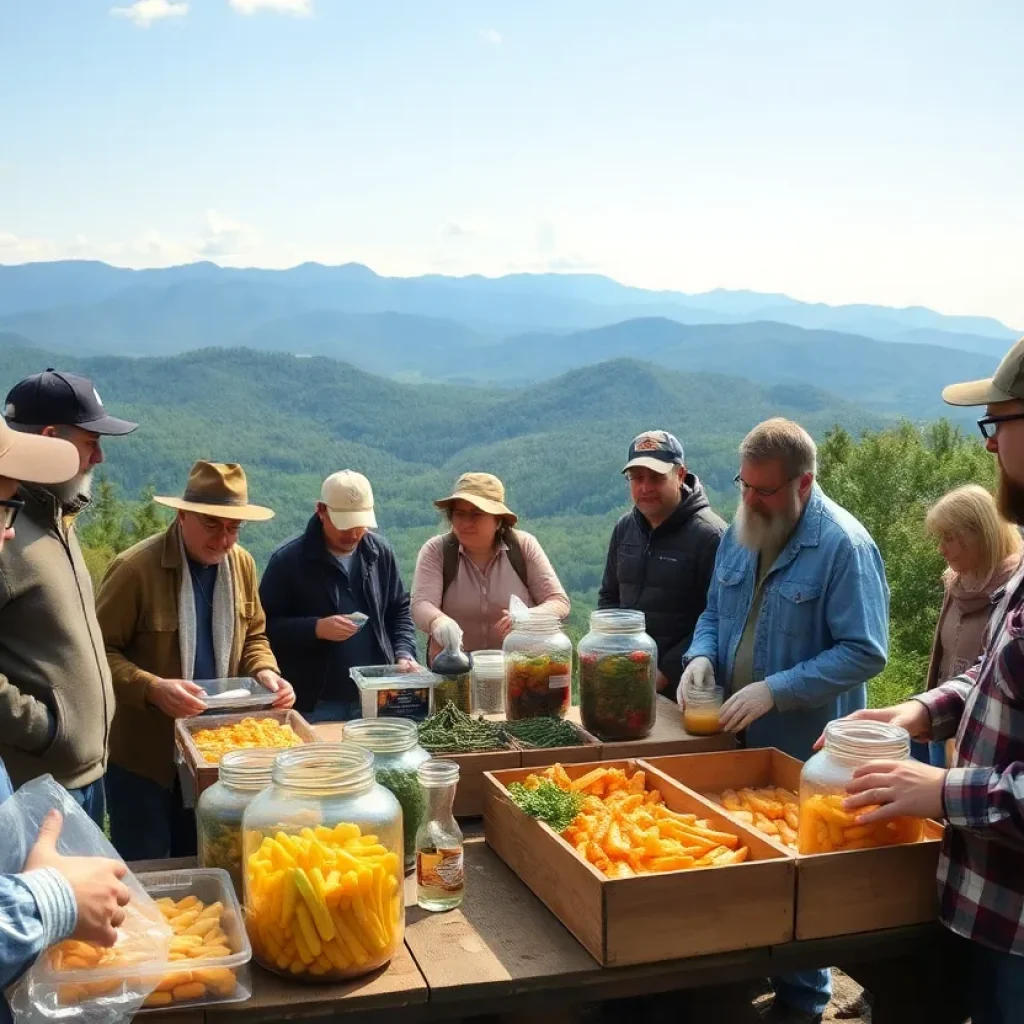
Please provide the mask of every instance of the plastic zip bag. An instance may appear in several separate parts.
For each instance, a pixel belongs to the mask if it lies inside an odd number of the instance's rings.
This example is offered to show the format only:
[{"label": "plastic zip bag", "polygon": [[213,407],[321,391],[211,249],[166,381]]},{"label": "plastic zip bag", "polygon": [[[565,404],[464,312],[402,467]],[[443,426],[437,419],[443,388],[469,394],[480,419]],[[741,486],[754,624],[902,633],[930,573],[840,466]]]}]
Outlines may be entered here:
[{"label": "plastic zip bag", "polygon": [[[130,871],[122,879],[132,895],[115,946],[100,951],[95,964],[85,966],[98,948],[69,939],[44,952],[7,994],[16,1024],[39,1024],[56,1021],[78,1024],[127,1024],[160,981],[159,976],[138,977],[138,965],[167,964],[172,933],[158,907]],[[0,852],[0,870],[6,873],[20,873],[38,835],[43,820],[52,809],[60,812],[63,822],[57,844],[58,853],[70,856],[97,856],[121,860],[102,832],[64,788],[48,774],[25,785],[0,806],[0,834],[6,839]],[[69,969],[63,962],[69,954],[74,962]]]}]

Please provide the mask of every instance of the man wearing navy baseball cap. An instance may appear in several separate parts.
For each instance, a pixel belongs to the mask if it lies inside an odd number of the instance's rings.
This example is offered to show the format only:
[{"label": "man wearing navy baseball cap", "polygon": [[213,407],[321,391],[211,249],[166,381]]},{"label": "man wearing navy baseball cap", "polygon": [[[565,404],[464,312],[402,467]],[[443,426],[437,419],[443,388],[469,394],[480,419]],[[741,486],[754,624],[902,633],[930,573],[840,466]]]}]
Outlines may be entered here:
[{"label": "man wearing navy baseball cap", "polygon": [[699,479],[685,466],[683,446],[675,436],[663,430],[650,430],[633,439],[623,473],[627,479],[634,507],[618,521],[613,531],[598,601],[599,608],[637,608],[645,613],[647,630],[658,647],[658,689],[672,697],[682,672],[682,655],[689,646],[696,623],[703,611],[719,541],[727,525],[712,509]]},{"label": "man wearing navy baseball cap", "polygon": [[4,679],[9,697],[0,706],[11,710],[0,718],[0,753],[16,786],[50,772],[102,827],[105,814],[103,778],[106,770],[108,741],[114,710],[114,695],[104,642],[96,616],[92,583],[74,529],[75,518],[89,504],[92,470],[103,461],[100,437],[129,434],[138,425],[109,415],[90,379],[75,374],[48,369],[16,384],[5,399],[4,418],[13,431],[64,439],[74,446],[78,459],[76,476],[65,483],[23,484],[16,495],[23,504],[16,534],[4,547],[0,591],[0,679]]}]

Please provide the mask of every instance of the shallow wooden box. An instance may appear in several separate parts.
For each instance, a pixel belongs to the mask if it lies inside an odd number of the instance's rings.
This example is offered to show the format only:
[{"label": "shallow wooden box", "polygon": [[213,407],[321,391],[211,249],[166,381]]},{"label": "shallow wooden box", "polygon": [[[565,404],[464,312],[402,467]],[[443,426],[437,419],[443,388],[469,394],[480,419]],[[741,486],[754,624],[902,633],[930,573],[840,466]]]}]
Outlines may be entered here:
[{"label": "shallow wooden box", "polygon": [[[925,838],[919,843],[888,847],[800,856],[772,837],[764,837],[771,844],[797,861],[795,939],[815,939],[930,922],[936,918],[938,910],[936,872],[942,825],[929,820],[925,825]],[[691,754],[647,759],[640,763],[700,794],[721,793],[723,789],[775,785],[798,792],[802,763],[775,748]]]},{"label": "shallow wooden box", "polygon": [[[665,776],[648,775],[648,788],[659,789],[669,809],[710,819],[715,828],[735,832],[750,849],[750,860],[742,864],[654,874],[610,881],[549,827],[521,812],[508,795],[506,785],[526,778],[534,769],[524,768],[484,775],[486,841],[560,920],[602,966],[636,964],[785,943],[793,938],[795,863],[759,835],[744,828]],[[635,760],[602,761],[603,765],[632,771],[643,766]],[[594,763],[565,766],[573,779],[596,767]]]},{"label": "shallow wooden box", "polygon": [[522,753],[518,748],[501,750],[472,753],[448,753],[440,752],[432,754],[433,758],[454,761],[460,766],[460,773],[454,801],[454,816],[461,818],[473,818],[482,816],[484,807],[483,788],[484,773],[492,771],[506,770],[519,768],[522,763]]},{"label": "shallow wooden box", "polygon": [[537,747],[530,746],[519,740],[513,740],[521,752],[521,766],[534,768],[562,764],[590,763],[599,761],[603,758],[601,741],[583,728],[577,721],[571,722],[584,742],[579,746]]},{"label": "shallow wooden box", "polygon": [[199,731],[237,723],[247,718],[265,719],[272,718],[282,724],[289,724],[298,736],[306,743],[320,742],[319,736],[300,714],[293,709],[281,710],[263,710],[243,711],[219,715],[208,715],[176,720],[175,727],[176,744],[186,771],[194,784],[196,797],[218,780],[219,765],[207,762],[194,743],[193,734]]}]

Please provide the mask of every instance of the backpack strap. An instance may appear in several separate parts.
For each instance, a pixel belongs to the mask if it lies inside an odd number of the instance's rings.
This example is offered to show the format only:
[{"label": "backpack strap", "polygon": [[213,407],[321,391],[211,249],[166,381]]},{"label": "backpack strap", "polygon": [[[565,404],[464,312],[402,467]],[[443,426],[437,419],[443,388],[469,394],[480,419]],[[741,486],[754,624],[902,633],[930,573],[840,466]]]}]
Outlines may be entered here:
[{"label": "backpack strap", "polygon": [[[442,599],[454,580],[458,570],[459,542],[452,530],[442,540]],[[510,564],[525,587],[529,587],[526,561],[517,531],[511,528],[502,530],[502,537],[508,548],[507,554]]]}]

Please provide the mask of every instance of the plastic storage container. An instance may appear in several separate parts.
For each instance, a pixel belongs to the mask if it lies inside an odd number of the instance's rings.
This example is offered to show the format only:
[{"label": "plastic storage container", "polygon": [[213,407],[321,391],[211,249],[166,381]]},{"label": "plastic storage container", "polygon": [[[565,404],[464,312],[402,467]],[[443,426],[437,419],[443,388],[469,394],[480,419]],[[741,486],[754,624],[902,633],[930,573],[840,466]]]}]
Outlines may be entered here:
[{"label": "plastic storage container", "polygon": [[503,650],[487,650],[472,652],[472,705],[475,714],[502,714],[505,709],[504,699],[505,661]]},{"label": "plastic storage container", "polygon": [[196,807],[197,834],[199,864],[205,868],[221,868],[227,871],[240,898],[243,894],[242,873],[242,823],[244,811],[252,799],[271,783],[272,767],[278,751],[273,749],[245,749],[227,752],[219,762],[218,781],[202,793]]},{"label": "plastic storage container", "polygon": [[580,706],[583,727],[599,738],[607,741],[640,739],[648,736],[654,726],[656,713],[657,645],[645,631],[645,617],[642,611],[619,609],[593,611],[590,617],[590,631],[580,642],[578,648],[580,671]]},{"label": "plastic storage container", "polygon": [[924,830],[924,819],[901,817],[865,825],[856,820],[871,807],[845,811],[842,806],[855,770],[861,765],[878,760],[902,760],[910,757],[910,737],[905,729],[886,723],[840,719],[826,725],[824,746],[806,762],[801,772],[798,850],[802,855],[878,847],[920,841]]},{"label": "plastic storage container", "polygon": [[374,780],[374,754],[354,743],[316,744],[280,753],[275,760],[272,784],[249,803],[242,820],[246,919],[255,957],[265,968],[296,980],[322,982],[364,975],[388,962],[402,943],[404,928],[402,810],[393,794]]},{"label": "plastic storage container", "polygon": [[196,684],[206,692],[205,702],[209,712],[223,713],[229,711],[268,708],[272,706],[277,695],[265,687],[256,679],[247,677],[195,680]]},{"label": "plastic storage container", "polygon": [[506,716],[510,721],[546,715],[564,717],[571,703],[572,642],[562,630],[560,622],[552,615],[534,610],[517,623],[504,641],[506,696]]},{"label": "plastic storage container", "polygon": [[410,719],[359,719],[347,722],[344,727],[343,742],[354,743],[371,751],[374,756],[374,766],[376,781],[391,791],[402,806],[404,843],[404,864],[407,871],[415,865],[415,836],[424,816],[426,801],[417,776],[417,770],[421,764],[430,759],[430,754],[419,745],[417,725]]},{"label": "plastic storage container", "polygon": [[434,708],[432,692],[439,678],[432,673],[422,669],[412,673],[402,673],[397,665],[359,667],[350,669],[350,675],[360,692],[362,718],[399,717],[422,721],[430,715]]},{"label": "plastic storage container", "polygon": [[462,712],[469,714],[473,711],[471,682],[472,658],[461,649],[453,650],[444,649],[438,654],[431,665],[431,672],[439,678],[434,687],[434,707],[438,710],[443,709],[446,703],[451,702]]},{"label": "plastic storage container", "polygon": [[724,698],[723,687],[695,688],[688,686],[685,692],[685,708],[683,712],[683,725],[685,730],[692,735],[711,735],[720,731],[719,715]]}]

